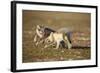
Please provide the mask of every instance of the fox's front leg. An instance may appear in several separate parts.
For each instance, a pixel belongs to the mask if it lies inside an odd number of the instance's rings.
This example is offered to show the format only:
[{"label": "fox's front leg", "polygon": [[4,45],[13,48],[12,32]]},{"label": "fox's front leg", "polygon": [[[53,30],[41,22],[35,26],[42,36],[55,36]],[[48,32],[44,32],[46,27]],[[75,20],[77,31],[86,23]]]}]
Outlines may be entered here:
[{"label": "fox's front leg", "polygon": [[34,40],[34,42],[37,42],[37,35],[35,35]]},{"label": "fox's front leg", "polygon": [[44,41],[44,39],[41,39],[38,43],[38,44],[42,44]]},{"label": "fox's front leg", "polygon": [[34,42],[37,47],[38,44],[37,37],[39,36],[35,35],[33,42]]},{"label": "fox's front leg", "polygon": [[44,42],[44,39],[40,39],[40,41],[36,42],[36,47],[39,43],[40,44]]},{"label": "fox's front leg", "polygon": [[44,41],[42,39],[38,40],[38,36],[36,35],[35,34],[34,40],[33,40],[36,46],[41,43]]},{"label": "fox's front leg", "polygon": [[55,50],[56,49],[58,49],[60,45],[60,41],[57,41],[56,46]]}]

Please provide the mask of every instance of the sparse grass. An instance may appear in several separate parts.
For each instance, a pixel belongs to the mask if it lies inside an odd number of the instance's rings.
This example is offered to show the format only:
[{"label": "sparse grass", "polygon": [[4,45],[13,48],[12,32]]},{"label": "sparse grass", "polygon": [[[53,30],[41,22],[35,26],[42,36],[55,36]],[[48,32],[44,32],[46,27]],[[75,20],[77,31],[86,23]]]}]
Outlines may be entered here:
[{"label": "sparse grass", "polygon": [[[65,61],[72,60],[81,60],[90,59],[91,57],[91,48],[73,48],[69,50],[70,49],[65,48],[61,48],[61,47],[58,49],[53,49],[56,47],[50,46],[49,48],[45,48],[44,50],[43,46],[44,48],[44,44],[40,44],[37,46],[35,46],[35,43],[33,41],[34,35],[27,33],[23,33],[24,37],[23,35],[23,61],[24,63],[33,62],[38,62],[53,61],[62,61],[67,60]],[[31,32],[33,31],[28,31]]]},{"label": "sparse grass", "polygon": [[79,60],[90,59],[90,48],[73,48],[69,50],[70,49],[62,48],[57,49],[51,48],[45,48],[47,49],[39,48],[39,47],[44,47],[42,46],[31,48],[24,48],[23,51],[23,62],[27,63],[28,62],[38,62],[53,61],[57,61],[72,60]]}]

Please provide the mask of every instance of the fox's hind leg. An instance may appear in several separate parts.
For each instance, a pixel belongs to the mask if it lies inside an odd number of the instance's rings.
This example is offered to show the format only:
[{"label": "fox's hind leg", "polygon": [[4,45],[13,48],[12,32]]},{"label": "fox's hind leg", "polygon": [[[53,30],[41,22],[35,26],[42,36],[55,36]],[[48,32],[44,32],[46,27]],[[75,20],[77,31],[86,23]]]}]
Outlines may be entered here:
[{"label": "fox's hind leg", "polygon": [[73,48],[72,47],[72,45],[68,39],[68,37],[66,36],[64,36],[64,40],[66,44],[67,42],[68,48],[69,49]]}]

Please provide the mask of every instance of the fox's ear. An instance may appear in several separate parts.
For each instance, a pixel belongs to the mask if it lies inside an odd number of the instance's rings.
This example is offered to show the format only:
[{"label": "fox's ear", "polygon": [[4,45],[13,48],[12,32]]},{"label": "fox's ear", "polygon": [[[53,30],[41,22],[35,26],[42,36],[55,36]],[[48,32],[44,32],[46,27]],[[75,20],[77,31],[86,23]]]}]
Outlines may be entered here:
[{"label": "fox's ear", "polygon": [[50,33],[53,34],[53,32]]},{"label": "fox's ear", "polygon": [[37,29],[40,29],[40,25],[37,25]]},{"label": "fox's ear", "polygon": [[53,36],[53,32],[51,32],[50,35]]}]

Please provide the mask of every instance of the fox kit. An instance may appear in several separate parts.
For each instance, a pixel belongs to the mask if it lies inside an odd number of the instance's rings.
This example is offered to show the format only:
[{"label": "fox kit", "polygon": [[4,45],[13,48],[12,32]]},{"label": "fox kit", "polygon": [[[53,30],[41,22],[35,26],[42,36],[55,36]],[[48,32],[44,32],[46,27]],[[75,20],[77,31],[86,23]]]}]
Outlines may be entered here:
[{"label": "fox kit", "polygon": [[66,45],[67,44],[69,50],[72,46],[69,40],[68,39],[67,35],[66,35],[63,33],[56,32],[52,32],[51,31],[50,36],[47,37],[45,41],[48,43],[49,42],[52,44],[47,45],[46,44],[44,48],[46,48],[51,45],[56,44],[56,49],[58,49],[61,43],[61,41],[64,41]]}]

